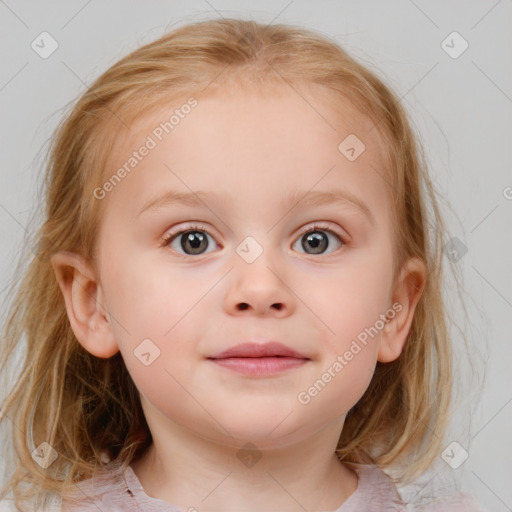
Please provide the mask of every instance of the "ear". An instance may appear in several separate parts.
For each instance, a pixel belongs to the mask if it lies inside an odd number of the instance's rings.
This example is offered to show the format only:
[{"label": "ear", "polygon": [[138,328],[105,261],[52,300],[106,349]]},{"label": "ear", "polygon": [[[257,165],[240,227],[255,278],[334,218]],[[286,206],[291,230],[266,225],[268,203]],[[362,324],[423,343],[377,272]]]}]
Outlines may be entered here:
[{"label": "ear", "polygon": [[51,263],[64,298],[68,317],[73,331],[80,344],[90,353],[101,358],[109,358],[119,351],[118,347],[104,302],[103,293],[90,264],[80,255],[65,251],[61,251],[51,256]]},{"label": "ear", "polygon": [[412,323],[416,306],[423,292],[427,275],[427,270],[424,262],[416,258],[407,261],[400,273],[400,275],[395,284],[392,296],[392,306],[389,310],[388,317],[390,319],[381,333],[378,355],[378,361],[385,363],[396,360],[400,355],[407,341],[408,336]]}]

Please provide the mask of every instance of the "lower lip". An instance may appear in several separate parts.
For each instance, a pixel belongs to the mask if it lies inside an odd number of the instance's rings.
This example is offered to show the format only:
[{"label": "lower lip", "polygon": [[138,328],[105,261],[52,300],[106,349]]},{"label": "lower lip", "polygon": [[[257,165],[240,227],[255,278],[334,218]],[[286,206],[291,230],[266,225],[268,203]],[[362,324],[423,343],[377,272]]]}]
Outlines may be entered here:
[{"label": "lower lip", "polygon": [[244,358],[232,357],[234,358],[214,359],[209,359],[219,365],[237,372],[248,375],[267,375],[276,374],[288,370],[300,367],[306,363],[309,359],[301,359],[289,357],[272,357],[250,358]]}]

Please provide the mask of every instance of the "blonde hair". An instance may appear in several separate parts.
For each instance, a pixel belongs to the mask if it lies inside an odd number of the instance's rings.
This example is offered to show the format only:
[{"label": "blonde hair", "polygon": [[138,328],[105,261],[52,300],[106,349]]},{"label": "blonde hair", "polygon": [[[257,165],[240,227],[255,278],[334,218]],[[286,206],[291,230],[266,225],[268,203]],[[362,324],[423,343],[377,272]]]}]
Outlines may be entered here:
[{"label": "blonde hair", "polygon": [[[100,359],[87,352],[74,337],[66,312],[63,298],[50,262],[51,255],[60,250],[78,252],[90,262],[95,262],[95,239],[105,201],[96,201],[93,191],[102,185],[107,162],[116,141],[116,124],[128,125],[170,97],[191,96],[207,87],[212,94],[223,90],[228,83],[265,86],[287,83],[298,89],[311,87],[327,92],[332,101],[343,97],[374,122],[374,126],[385,143],[394,219],[394,276],[408,258],[419,258],[426,263],[428,274],[405,347],[398,360],[386,364],[378,363],[372,381],[363,397],[348,413],[336,452],[344,463],[373,463],[384,469],[402,460],[410,460],[403,477],[412,478],[424,472],[438,455],[448,419],[452,377],[452,354],[442,294],[443,236],[445,229],[424,157],[398,98],[375,74],[352,58],[338,44],[307,30],[284,25],[265,26],[253,21],[222,19],[186,25],[138,49],[112,66],[90,86],[58,127],[50,149],[44,188],[44,222],[28,243],[33,249],[24,255],[27,266],[12,302],[2,341],[2,373],[24,339],[26,352],[20,371],[2,407],[4,422],[6,417],[14,424],[12,440],[16,455],[11,476],[2,495],[12,488],[19,499],[51,491],[62,492],[78,481],[90,477],[105,453],[124,466],[139,458],[152,441],[136,389],[119,353],[108,359]],[[33,460],[30,452],[42,442],[48,442],[60,455],[46,471]]]}]

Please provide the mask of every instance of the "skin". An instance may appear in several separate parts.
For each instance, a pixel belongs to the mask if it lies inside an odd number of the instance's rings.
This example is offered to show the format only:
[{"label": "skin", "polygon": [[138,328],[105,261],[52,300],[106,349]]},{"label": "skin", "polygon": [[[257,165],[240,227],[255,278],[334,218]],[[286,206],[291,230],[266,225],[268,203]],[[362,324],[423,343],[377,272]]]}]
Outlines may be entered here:
[{"label": "skin", "polygon": [[[357,474],[338,461],[334,452],[348,410],[359,400],[370,383],[376,363],[396,360],[405,344],[426,274],[423,263],[411,259],[393,284],[390,204],[384,181],[371,167],[383,169],[382,150],[371,122],[343,103],[335,117],[328,99],[310,95],[307,102],[289,88],[260,94],[246,91],[228,97],[198,97],[198,106],[173,129],[104,200],[108,201],[99,234],[97,266],[70,252],[58,252],[52,259],[74,333],[85,349],[99,357],[109,357],[120,351],[140,394],[142,405],[154,442],[144,456],[132,466],[147,494],[184,509],[194,506],[202,512],[280,510],[284,512],[335,510],[357,489]],[[214,364],[205,358],[246,340],[277,340],[309,356],[309,361],[299,368],[268,377],[248,377]],[[306,406],[298,402],[297,394],[307,389],[346,351],[365,327],[372,326],[396,301],[403,307]],[[356,209],[347,205],[286,206],[289,191],[349,191],[365,202],[375,218],[374,226]],[[121,134],[109,171],[119,168],[161,121],[168,119],[176,103],[138,121],[130,134]],[[225,194],[228,200],[218,204],[207,198],[201,206],[172,205],[137,215],[148,201],[167,190],[186,192],[201,190]],[[165,234],[189,228],[193,220],[210,236],[203,255],[186,255],[177,237],[167,248],[160,243]],[[334,234],[321,230],[330,242],[324,254],[309,253],[301,245],[301,236],[316,222],[326,223]],[[352,132],[363,140],[367,149],[352,163],[337,149],[341,141]],[[253,263],[247,263],[235,250],[248,235],[254,238],[264,251]],[[148,367],[133,352],[148,337],[161,353]],[[250,441],[255,447],[258,463],[246,466],[236,454]],[[339,243],[336,234],[347,240]]]}]

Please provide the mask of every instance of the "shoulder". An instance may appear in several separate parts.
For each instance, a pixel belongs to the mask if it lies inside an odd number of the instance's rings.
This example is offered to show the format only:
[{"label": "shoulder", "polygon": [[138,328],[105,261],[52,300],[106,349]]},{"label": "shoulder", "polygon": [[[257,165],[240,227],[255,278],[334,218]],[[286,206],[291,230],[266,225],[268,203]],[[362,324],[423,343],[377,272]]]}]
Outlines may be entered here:
[{"label": "shoulder", "polygon": [[3,499],[1,500],[0,501],[0,512],[14,512],[16,511],[16,507],[14,505],[12,501]]},{"label": "shoulder", "polygon": [[92,476],[76,483],[72,489],[68,490],[65,494],[61,494],[62,504],[62,509],[66,511],[70,510],[83,512],[87,511],[96,512],[102,511],[109,512],[120,512],[124,510],[132,510],[133,506],[130,508],[131,499],[130,495],[126,490],[126,486],[124,478],[124,467],[116,463],[112,462],[104,466],[96,468]]},{"label": "shoulder", "polygon": [[[19,512],[19,510],[14,504],[13,500],[2,499],[0,502],[0,512]],[[48,506],[38,508],[35,512],[61,512],[62,509],[60,501],[54,500]]]},{"label": "shoulder", "polygon": [[[0,500],[0,512],[19,512],[19,509],[17,508],[12,500]],[[60,503],[54,502],[47,506],[36,509],[35,512],[61,512],[62,508]]]},{"label": "shoulder", "polygon": [[397,512],[403,510],[404,503],[400,498],[392,479],[382,471],[374,465],[358,464],[353,464],[352,469],[356,471],[358,478],[358,486],[356,490],[342,505],[336,512],[358,512],[362,510],[366,512]]},{"label": "shoulder", "polygon": [[[402,498],[407,505],[406,512],[487,512],[479,503],[475,495],[460,489],[460,483],[452,472],[436,467],[430,469],[415,480],[406,484],[400,484],[398,477],[397,489]],[[397,477],[400,471],[394,476]]]},{"label": "shoulder", "polygon": [[382,512],[400,511],[405,512],[488,512],[483,509],[473,494],[457,491],[427,503],[417,504],[410,503],[406,496],[399,492],[392,477],[374,465],[360,465],[354,468],[358,474],[359,482],[358,488],[338,512],[348,512],[357,511],[361,509]]},{"label": "shoulder", "polygon": [[413,512],[486,512],[473,494],[459,491],[449,497],[443,498],[424,505],[413,510]]}]

